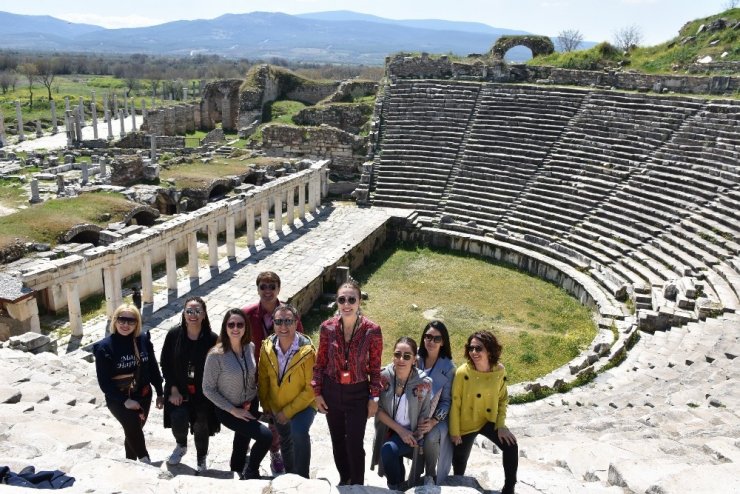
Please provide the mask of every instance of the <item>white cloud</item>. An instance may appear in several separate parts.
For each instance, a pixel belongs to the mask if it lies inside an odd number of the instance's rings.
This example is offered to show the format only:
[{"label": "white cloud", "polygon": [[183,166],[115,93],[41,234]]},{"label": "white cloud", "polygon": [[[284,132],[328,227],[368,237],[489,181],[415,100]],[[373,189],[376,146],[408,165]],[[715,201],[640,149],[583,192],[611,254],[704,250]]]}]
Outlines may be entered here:
[{"label": "white cloud", "polygon": [[61,19],[76,23],[92,24],[111,29],[121,28],[140,27],[150,26],[163,23],[167,21],[141,16],[134,15],[124,16],[108,16],[90,13],[66,13],[55,16]]}]

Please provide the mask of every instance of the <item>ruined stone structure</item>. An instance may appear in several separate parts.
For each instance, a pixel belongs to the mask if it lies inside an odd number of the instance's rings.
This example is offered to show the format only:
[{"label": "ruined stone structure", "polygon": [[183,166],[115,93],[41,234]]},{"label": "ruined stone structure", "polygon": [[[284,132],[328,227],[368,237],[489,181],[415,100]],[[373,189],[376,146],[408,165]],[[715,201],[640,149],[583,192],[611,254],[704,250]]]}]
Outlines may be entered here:
[{"label": "ruined stone structure", "polygon": [[[204,124],[203,117],[205,110],[201,110],[201,105],[185,104],[179,104],[179,105],[149,110],[143,120],[140,130],[150,135],[161,136],[174,136],[183,135],[187,132],[191,132],[202,127]],[[215,118],[213,112],[210,117],[205,118]],[[204,107],[211,108],[203,102]]]},{"label": "ruined stone structure", "polygon": [[533,58],[543,55],[548,55],[554,52],[554,46],[552,41],[548,36],[526,35],[506,35],[498,38],[492,47],[490,52],[491,56],[497,59],[503,59],[505,54],[512,48],[519,46],[525,46],[531,50]]},{"label": "ruined stone structure", "polygon": [[[130,132],[123,138],[118,141],[116,147],[123,149],[147,149],[151,148],[151,135],[144,132]],[[172,150],[181,150],[185,148],[185,138],[182,136],[172,136],[155,134],[156,148]]]},{"label": "ruined stone structure", "polygon": [[206,84],[201,102],[201,121],[199,127],[205,130],[210,130],[214,128],[218,122],[222,122],[222,128],[226,131],[235,131],[238,127],[238,119],[237,121],[240,100],[239,91],[243,81],[238,79],[230,79],[228,80],[221,80]]},{"label": "ruined stone structure", "polygon": [[146,176],[145,171],[145,165],[141,156],[126,156],[120,157],[111,164],[110,181],[112,185],[129,186],[144,181]]},{"label": "ruined stone structure", "polygon": [[498,59],[494,60],[472,57],[462,61],[453,60],[446,56],[434,57],[424,54],[417,56],[399,54],[386,59],[387,73],[392,80],[408,78],[453,79],[508,83],[513,82],[523,82],[558,85],[575,85],[587,87],[601,87],[627,90],[664,92],[671,91],[678,93],[732,95],[740,89],[740,78],[736,76],[727,76],[721,75],[711,76],[643,74],[626,71],[584,71],[532,65],[509,65]]},{"label": "ruined stone structure", "polygon": [[366,103],[355,104],[351,103],[333,103],[331,104],[325,104],[304,108],[294,116],[293,120],[296,124],[306,126],[316,126],[324,124],[340,129],[353,134],[358,134],[363,126],[367,123],[373,111],[373,106]]},{"label": "ruined stone structure", "polygon": [[351,174],[355,173],[359,165],[363,162],[366,151],[366,140],[356,135],[331,127],[324,125],[317,127],[299,127],[275,124],[268,124],[262,130],[262,148],[268,156],[290,157],[294,158],[301,157],[332,160],[332,170],[339,171],[343,170]]}]

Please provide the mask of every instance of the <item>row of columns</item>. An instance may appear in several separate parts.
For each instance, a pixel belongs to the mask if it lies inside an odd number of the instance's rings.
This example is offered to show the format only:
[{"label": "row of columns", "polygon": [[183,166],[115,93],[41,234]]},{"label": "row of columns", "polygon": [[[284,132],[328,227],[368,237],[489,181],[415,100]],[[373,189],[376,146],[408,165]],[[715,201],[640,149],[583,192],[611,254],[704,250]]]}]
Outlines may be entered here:
[{"label": "row of columns", "polygon": [[[255,219],[255,210],[259,210],[261,219],[260,232],[261,238],[265,240],[269,239],[269,198],[274,201],[273,219],[276,231],[282,230],[283,199],[287,204],[287,224],[292,225],[295,221],[296,213],[295,209],[296,187],[298,191],[297,217],[303,220],[307,211],[315,212],[320,204],[322,193],[322,183],[326,175],[322,172],[313,176],[307,181],[284,190],[279,190],[270,196],[266,195],[263,199],[251,203],[241,210],[228,213],[225,221],[227,258],[236,258],[236,227],[238,214],[244,215],[247,243],[249,247],[254,247],[256,242]],[[113,313],[123,300],[122,289],[121,262],[116,262],[103,268],[103,279],[108,317],[112,317]],[[65,282],[71,329],[74,336],[82,336],[82,319],[78,284],[78,280],[72,279]],[[144,252],[141,261],[141,294],[143,304],[153,303],[153,285],[152,260],[150,252]],[[177,290],[177,251],[178,239],[169,241],[165,255],[167,290]],[[192,280],[199,278],[197,231],[187,232],[188,269]],[[218,221],[214,220],[207,225],[209,267],[214,268],[218,267]],[[306,199],[306,186],[308,186],[308,203]]]}]

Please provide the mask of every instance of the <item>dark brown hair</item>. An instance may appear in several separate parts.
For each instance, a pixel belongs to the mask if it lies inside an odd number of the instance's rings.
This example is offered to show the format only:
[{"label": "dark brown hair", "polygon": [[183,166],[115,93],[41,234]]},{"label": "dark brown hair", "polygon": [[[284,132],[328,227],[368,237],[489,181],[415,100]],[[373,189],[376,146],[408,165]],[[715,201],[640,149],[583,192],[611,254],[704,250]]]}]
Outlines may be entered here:
[{"label": "dark brown hair", "polygon": [[224,316],[221,327],[220,336],[219,334],[218,342],[223,353],[225,353],[232,350],[231,343],[227,331],[227,323],[231,316],[234,315],[240,316],[245,321],[245,332],[241,339],[241,343],[242,347],[246,346],[251,340],[251,328],[249,320],[244,312],[238,308],[233,308],[228,310]]},{"label": "dark brown hair", "polygon": [[257,288],[263,282],[274,282],[279,289],[281,285],[280,277],[274,272],[269,271],[259,272],[256,281]]},{"label": "dark brown hair", "polygon": [[439,358],[445,358],[452,360],[450,339],[448,330],[443,322],[438,320],[433,320],[424,327],[421,337],[418,355],[426,361],[428,354],[424,342],[424,336],[430,328],[440,332],[443,340],[439,353]]},{"label": "dark brown hair", "polygon": [[475,365],[474,364],[467,349],[474,338],[480,340],[488,354],[489,363],[492,368],[498,364],[503,347],[498,342],[495,336],[489,331],[483,331],[479,331],[474,333],[468,337],[466,345],[466,358],[471,365]]}]

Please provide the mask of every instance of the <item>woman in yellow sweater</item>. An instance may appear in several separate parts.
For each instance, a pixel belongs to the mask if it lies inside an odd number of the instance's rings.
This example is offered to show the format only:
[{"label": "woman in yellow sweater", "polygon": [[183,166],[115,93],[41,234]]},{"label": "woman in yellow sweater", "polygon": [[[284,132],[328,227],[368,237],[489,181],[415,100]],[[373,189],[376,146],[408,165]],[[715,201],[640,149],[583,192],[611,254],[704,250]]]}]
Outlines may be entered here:
[{"label": "woman in yellow sweater", "polygon": [[467,362],[461,365],[456,371],[452,389],[452,404],[449,415],[449,429],[451,440],[454,445],[452,465],[454,475],[464,475],[468,459],[476,436],[480,433],[493,442],[502,450],[505,479],[501,494],[514,494],[518,464],[518,450],[516,438],[505,426],[506,409],[508,400],[505,368],[499,361],[502,348],[493,334],[487,331],[479,331],[469,336],[466,346],[466,354]]}]

